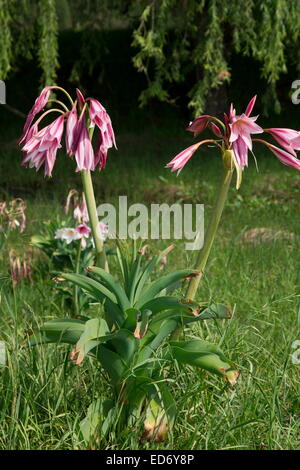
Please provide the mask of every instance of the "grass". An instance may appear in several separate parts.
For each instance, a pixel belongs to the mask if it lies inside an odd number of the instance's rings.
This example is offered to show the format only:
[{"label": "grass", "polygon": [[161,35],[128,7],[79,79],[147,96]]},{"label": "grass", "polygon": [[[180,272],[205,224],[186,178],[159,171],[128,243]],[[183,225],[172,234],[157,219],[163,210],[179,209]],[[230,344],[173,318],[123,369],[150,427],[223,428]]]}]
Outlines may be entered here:
[{"label": "grass", "polygon": [[[236,387],[232,390],[219,378],[189,367],[179,370],[175,364],[168,377],[170,387],[178,405],[179,413],[174,431],[167,442],[160,444],[140,443],[141,423],[121,435],[111,434],[101,448],[114,449],[299,449],[299,403],[300,367],[291,362],[292,342],[300,338],[299,325],[299,283],[300,279],[299,202],[300,185],[299,174],[280,163],[258,146],[256,152],[260,169],[258,174],[253,163],[245,173],[242,187],[238,193],[232,187],[206,273],[198,293],[198,300],[218,301],[229,304],[235,313],[230,321],[202,323],[202,329],[194,327],[186,332],[186,338],[201,337],[221,345],[225,353],[238,364],[241,375]],[[78,435],[78,425],[95,394],[107,394],[105,379],[90,358],[81,367],[75,367],[68,359],[69,348],[65,346],[40,346],[29,349],[21,342],[28,332],[49,318],[65,315],[48,273],[38,256],[34,260],[34,284],[22,283],[13,288],[7,273],[7,258],[2,256],[0,271],[4,275],[0,287],[0,340],[5,341],[8,348],[8,366],[0,369],[0,449],[81,449],[86,447]],[[204,202],[206,222],[213,202],[215,188],[221,175],[221,166],[216,153],[201,149],[178,178],[163,167],[173,155],[192,142],[191,136],[179,130],[184,125],[175,119],[162,127],[161,122],[141,122],[137,133],[130,129],[121,130],[118,140],[119,151],[110,153],[107,170],[94,176],[97,200],[115,203],[118,195],[128,195],[129,202]],[[7,130],[2,137],[0,172],[1,198],[23,197],[27,204],[28,227],[23,236],[13,235],[10,244],[20,253],[27,249],[31,235],[40,231],[43,221],[61,212],[67,192],[72,187],[80,188],[80,181],[71,160],[59,156],[52,180],[44,180],[42,174],[20,167],[20,154],[14,145],[18,130],[7,115]],[[262,227],[294,233],[294,238],[253,243],[247,242],[244,235],[247,230]],[[193,254],[184,250],[183,243],[176,241],[176,250],[169,255],[166,270],[170,271],[192,265]],[[152,249],[158,250],[171,242],[167,241],[151,242]]]}]

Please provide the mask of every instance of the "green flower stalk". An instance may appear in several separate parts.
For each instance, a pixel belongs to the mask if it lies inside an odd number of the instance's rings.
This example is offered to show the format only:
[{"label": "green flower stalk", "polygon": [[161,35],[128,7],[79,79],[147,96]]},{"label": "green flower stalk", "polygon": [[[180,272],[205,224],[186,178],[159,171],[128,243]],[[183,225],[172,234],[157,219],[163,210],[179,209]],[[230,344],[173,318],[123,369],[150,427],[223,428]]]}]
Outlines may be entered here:
[{"label": "green flower stalk", "polygon": [[[300,162],[295,151],[300,149],[300,141],[299,132],[293,129],[279,128],[264,129],[256,123],[257,117],[250,117],[256,101],[255,95],[248,104],[244,113],[237,115],[233,105],[230,106],[229,113],[224,115],[224,122],[213,116],[207,115],[200,116],[190,123],[187,129],[197,136],[206,129],[210,129],[217,138],[203,140],[187,148],[174,157],[167,165],[174,171],[180,172],[200,146],[207,143],[211,143],[220,149],[225,169],[224,177],[218,193],[206,236],[203,249],[199,252],[194,269],[200,273],[195,277],[191,279],[186,295],[188,300],[193,300],[205,269],[221,217],[234,170],[236,170],[236,190],[241,186],[243,172],[248,163],[248,150],[252,151],[252,142],[258,142],[264,145],[284,164],[294,168],[300,171]],[[261,134],[266,133],[282,146],[280,148],[267,141],[251,137],[252,134]]]},{"label": "green flower stalk", "polygon": [[199,251],[195,265],[194,270],[199,271],[199,275],[191,279],[187,291],[186,296],[187,300],[194,300],[198,287],[206,266],[207,262],[217,231],[224,207],[230,185],[232,177],[233,172],[233,168],[225,168],[223,179],[219,189],[209,224],[204,244],[203,249]]},{"label": "green flower stalk", "polygon": [[89,218],[90,224],[95,245],[96,255],[96,262],[97,266],[101,267],[107,271],[108,271],[108,264],[106,258],[103,240],[102,238],[100,226],[97,211],[94,193],[91,175],[91,171],[81,171],[83,187]]}]

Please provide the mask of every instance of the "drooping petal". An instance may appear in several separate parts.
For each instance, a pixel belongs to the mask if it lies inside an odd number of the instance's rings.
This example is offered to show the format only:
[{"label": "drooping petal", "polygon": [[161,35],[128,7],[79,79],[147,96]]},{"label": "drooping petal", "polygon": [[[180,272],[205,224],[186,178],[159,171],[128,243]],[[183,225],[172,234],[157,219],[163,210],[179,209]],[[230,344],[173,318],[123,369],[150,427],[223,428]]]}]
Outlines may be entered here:
[{"label": "drooping petal", "polygon": [[75,103],[72,109],[69,113],[67,120],[66,129],[66,146],[67,152],[70,156],[74,155],[76,143],[78,138],[78,117],[76,109],[76,105]]},{"label": "drooping petal", "polygon": [[296,137],[290,142],[292,147],[296,150],[300,150],[300,132],[299,132],[297,137]]},{"label": "drooping petal", "polygon": [[77,88],[76,87],[76,92],[78,101],[80,106],[82,107],[85,103],[85,99],[81,91]]},{"label": "drooping petal", "polygon": [[211,129],[216,136],[220,138],[221,136],[222,138],[222,133],[220,129],[215,123],[211,122],[210,125]]},{"label": "drooping petal", "polygon": [[45,106],[47,103],[49,98],[50,92],[53,87],[47,86],[49,87],[45,87],[35,101],[35,102],[32,108],[29,112],[23,129],[23,133],[21,137],[18,142],[20,146],[20,144],[28,140],[27,136],[31,125],[34,118]]},{"label": "drooping petal", "polygon": [[203,142],[199,142],[187,148],[174,157],[166,166],[166,168],[172,167],[171,171],[177,171],[177,176],[201,144]]},{"label": "drooping petal", "polygon": [[260,142],[267,146],[276,156],[283,164],[294,168],[298,170],[300,170],[300,160],[284,150],[271,144],[268,142],[261,140],[260,141]]},{"label": "drooping petal", "polygon": [[240,137],[235,141],[233,142],[232,147],[238,163],[239,165],[242,169],[246,166],[248,165],[248,149],[247,145],[241,137]]},{"label": "drooping petal", "polygon": [[211,116],[207,115],[203,115],[198,117],[197,118],[189,123],[189,125],[186,130],[187,130],[194,133],[194,136],[198,136],[200,133],[204,131],[207,126],[207,125],[210,120]]},{"label": "drooping petal", "polygon": [[233,104],[231,103],[229,111],[229,113],[228,118],[230,122],[232,119],[236,114],[236,112],[234,108],[233,109]]},{"label": "drooping petal", "polygon": [[292,154],[296,157],[296,153],[294,149],[299,150],[300,148],[300,132],[292,129],[286,128],[269,128],[264,131],[271,134],[274,139],[288,152]]},{"label": "drooping petal", "polygon": [[95,169],[98,165],[100,170],[105,168],[106,164],[107,154],[108,150],[114,146],[116,147],[115,137],[110,117],[104,108],[99,101],[92,98],[88,98],[87,101],[89,101],[89,111],[91,122],[92,124],[97,126],[100,132],[99,133],[97,148],[95,154],[95,158],[94,167]]},{"label": "drooping petal", "polygon": [[255,95],[250,101],[247,106],[245,113],[246,116],[250,116],[250,115],[252,111],[256,101],[257,95]]},{"label": "drooping petal", "polygon": [[84,119],[81,119],[78,123],[79,129],[80,129],[79,133],[78,142],[76,143],[75,156],[76,161],[77,165],[76,171],[89,170],[94,170],[94,153],[91,141],[90,140]]}]

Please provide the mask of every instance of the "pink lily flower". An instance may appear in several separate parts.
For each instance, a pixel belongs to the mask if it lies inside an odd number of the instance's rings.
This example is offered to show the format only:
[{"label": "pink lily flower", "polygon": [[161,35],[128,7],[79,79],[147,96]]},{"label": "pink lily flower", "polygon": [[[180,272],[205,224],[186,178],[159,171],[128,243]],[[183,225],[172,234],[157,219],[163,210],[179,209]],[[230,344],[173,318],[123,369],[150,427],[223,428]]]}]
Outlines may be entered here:
[{"label": "pink lily flower", "polygon": [[265,132],[261,127],[256,124],[257,117],[250,117],[250,114],[254,106],[256,100],[256,96],[251,99],[248,105],[245,113],[239,116],[236,116],[233,107],[230,108],[229,119],[229,125],[230,131],[229,142],[232,143],[232,148],[234,152],[236,159],[237,163],[241,169],[248,165],[248,149],[252,151],[252,143],[251,134],[257,134]]},{"label": "pink lily flower", "polygon": [[[193,155],[200,145],[210,142],[220,149],[222,154],[224,165],[229,169],[235,167],[237,174],[237,179],[236,188],[239,189],[242,179],[242,174],[244,167],[248,165],[248,151],[252,149],[252,141],[259,142],[267,146],[277,157],[284,164],[290,166],[300,171],[300,161],[297,157],[295,150],[300,150],[300,132],[292,129],[282,128],[272,128],[264,130],[256,123],[257,117],[250,116],[256,101],[256,96],[254,96],[247,105],[245,113],[237,116],[233,105],[230,106],[229,113],[224,115],[224,121],[212,116],[205,115],[197,117],[194,121],[189,124],[187,130],[192,131],[196,136],[206,128],[210,129],[218,139],[209,139],[201,141],[187,148],[174,157],[166,166],[179,173]],[[277,147],[264,140],[256,138],[252,139],[252,134],[260,134],[264,132],[270,134],[283,148]]]},{"label": "pink lily flower", "polygon": [[44,108],[47,103],[49,99],[50,92],[53,87],[49,87],[44,88],[36,100],[34,104],[27,117],[21,138],[18,140],[19,145],[25,141],[29,140],[28,135],[29,130],[33,120],[36,115],[37,114]]},{"label": "pink lily flower", "polygon": [[[64,117],[67,116],[65,140],[67,153],[72,157],[74,156],[77,164],[76,171],[84,171],[95,170],[97,166],[101,169],[105,167],[107,158],[108,149],[116,145],[114,133],[110,117],[100,102],[92,98],[85,99],[80,90],[76,89],[77,100],[74,102],[68,93],[60,87],[51,86],[44,88],[28,115],[26,121],[19,143],[25,142],[23,149],[24,152],[23,165],[29,164],[30,167],[34,167],[38,170],[44,162],[45,164],[45,175],[51,175],[55,161],[57,149],[60,148],[61,132],[64,126],[58,126],[57,130],[54,130],[57,123],[63,124]],[[33,121],[37,113],[41,111],[49,100],[50,91],[56,87],[66,95],[67,95],[72,104],[71,111],[63,102],[57,102],[63,109],[53,109],[47,110],[34,124]],[[47,115],[53,111],[61,113],[62,116],[56,120],[50,125],[39,131],[37,126],[47,113]],[[96,125],[99,129],[98,143],[95,152],[87,128],[89,122],[91,127]],[[89,120],[87,116],[87,110],[89,114]]]},{"label": "pink lily flower", "polygon": [[24,165],[28,164],[30,168],[36,167],[37,172],[44,163],[45,165],[45,175],[51,176],[56,157],[57,150],[61,147],[60,143],[64,127],[64,116],[60,116],[49,125],[39,131],[30,138],[23,147],[24,157],[22,163]]}]

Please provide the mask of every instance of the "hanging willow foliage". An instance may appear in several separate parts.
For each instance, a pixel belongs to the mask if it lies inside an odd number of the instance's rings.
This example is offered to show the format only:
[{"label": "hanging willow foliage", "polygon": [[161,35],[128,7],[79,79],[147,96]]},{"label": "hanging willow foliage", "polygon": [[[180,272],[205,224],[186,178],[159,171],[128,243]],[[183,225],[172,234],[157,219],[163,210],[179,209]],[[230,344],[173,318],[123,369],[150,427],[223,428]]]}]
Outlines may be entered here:
[{"label": "hanging willow foliage", "polygon": [[58,27],[56,9],[56,0],[39,0],[39,13],[38,17],[40,29],[40,36],[38,52],[39,62],[43,72],[42,83],[46,85],[51,85],[55,83],[56,74],[56,70],[58,66],[58,58],[57,60],[58,50],[57,33]]},{"label": "hanging willow foliage", "polygon": [[185,0],[138,1],[145,6],[140,18],[140,22],[134,33],[134,46],[139,49],[134,58],[134,63],[138,70],[146,74],[148,81],[148,89],[141,95],[141,104],[145,103],[151,96],[162,100],[171,99],[168,92],[170,82],[184,81],[187,74],[194,70],[195,74],[195,83],[190,92],[190,106],[197,114],[203,111],[206,99],[211,90],[218,88],[222,83],[230,81],[229,59],[233,51],[253,57],[261,63],[261,75],[268,83],[269,98],[278,106],[276,99],[276,84],[281,74],[287,71],[287,63],[286,52],[288,48],[295,47],[300,34],[300,2],[292,0],[209,0]]},{"label": "hanging willow foliage", "polygon": [[[9,72],[17,68],[20,57],[37,56],[42,72],[42,86],[55,81],[58,64],[58,30],[71,28],[84,32],[86,39],[78,52],[78,60],[73,69],[79,77],[84,62],[84,55],[89,58],[89,70],[93,70],[94,63],[99,62],[99,48],[88,38],[96,29],[133,28],[133,62],[136,68],[147,77],[148,85],[140,97],[141,104],[146,104],[151,97],[170,102],[174,99],[172,95],[172,84],[181,82],[192,83],[189,93],[189,106],[197,113],[202,112],[209,94],[230,80],[231,73],[229,64],[233,52],[251,57],[260,63],[261,75],[268,85],[264,98],[266,103],[280,109],[276,94],[276,85],[281,75],[287,71],[288,59],[300,69],[298,46],[300,33],[300,1],[295,0],[75,0],[0,0],[0,79],[5,79]],[[89,44],[93,44],[91,53],[87,54]]]},{"label": "hanging willow foliage", "polygon": [[5,79],[9,71],[11,66],[12,48],[12,40],[10,26],[11,18],[9,8],[9,0],[0,0],[0,27],[1,35],[0,58],[0,68],[1,74],[0,78]]},{"label": "hanging willow foliage", "polygon": [[5,80],[12,68],[18,69],[18,63],[20,58],[30,58],[37,53],[38,58],[42,73],[41,81],[43,86],[49,84],[54,84],[58,65],[58,50],[57,37],[58,29],[56,7],[56,0],[0,0],[0,79]]}]

